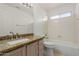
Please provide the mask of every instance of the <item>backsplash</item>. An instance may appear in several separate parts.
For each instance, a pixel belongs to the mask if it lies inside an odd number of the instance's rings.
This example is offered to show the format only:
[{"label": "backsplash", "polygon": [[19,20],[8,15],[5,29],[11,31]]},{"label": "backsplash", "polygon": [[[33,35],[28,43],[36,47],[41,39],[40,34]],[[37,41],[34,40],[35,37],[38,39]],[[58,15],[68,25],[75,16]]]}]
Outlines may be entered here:
[{"label": "backsplash", "polygon": [[3,40],[8,40],[12,39],[21,38],[25,37],[29,35],[33,35],[33,33],[29,33],[31,34],[19,34],[17,38],[17,35],[10,35],[2,36],[0,37],[0,41]]}]

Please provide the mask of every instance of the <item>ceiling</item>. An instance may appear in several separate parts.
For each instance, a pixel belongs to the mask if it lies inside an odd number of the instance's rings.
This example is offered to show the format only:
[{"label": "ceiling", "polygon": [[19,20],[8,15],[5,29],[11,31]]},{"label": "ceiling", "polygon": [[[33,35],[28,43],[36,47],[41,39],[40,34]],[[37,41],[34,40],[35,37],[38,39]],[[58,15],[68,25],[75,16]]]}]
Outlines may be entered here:
[{"label": "ceiling", "polygon": [[47,11],[49,11],[54,8],[61,6],[65,5],[63,4],[68,4],[66,3],[37,3],[40,7]]},{"label": "ceiling", "polygon": [[[55,8],[66,5],[70,4],[69,5],[73,3],[31,3],[39,6],[46,11],[50,11],[54,9]],[[13,4],[11,3],[7,5],[15,6],[17,8],[21,6],[23,7],[22,4],[16,4],[18,3]],[[25,3],[27,4],[29,3]],[[26,6],[27,6],[28,5],[26,5]]]}]

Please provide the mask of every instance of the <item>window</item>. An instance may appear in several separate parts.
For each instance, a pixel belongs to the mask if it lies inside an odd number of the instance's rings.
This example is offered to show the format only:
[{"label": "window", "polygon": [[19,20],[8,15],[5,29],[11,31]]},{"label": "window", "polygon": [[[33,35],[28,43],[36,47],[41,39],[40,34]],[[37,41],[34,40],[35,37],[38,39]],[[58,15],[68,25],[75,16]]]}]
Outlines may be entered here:
[{"label": "window", "polygon": [[60,15],[61,18],[66,17],[72,16],[71,15],[71,13],[69,12],[65,13]]},{"label": "window", "polygon": [[68,12],[61,14],[50,17],[50,19],[55,19],[67,17],[71,16],[71,12]]}]

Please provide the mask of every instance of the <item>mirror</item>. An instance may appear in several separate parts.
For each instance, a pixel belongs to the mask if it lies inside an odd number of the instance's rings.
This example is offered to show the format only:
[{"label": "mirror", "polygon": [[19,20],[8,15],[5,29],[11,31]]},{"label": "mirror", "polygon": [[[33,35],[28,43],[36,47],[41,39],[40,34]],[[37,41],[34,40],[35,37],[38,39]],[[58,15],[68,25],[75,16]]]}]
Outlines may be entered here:
[{"label": "mirror", "polygon": [[2,3],[4,4],[0,4],[0,36],[11,35],[10,32],[16,33],[23,34],[33,33],[33,21],[34,23],[33,15],[33,11],[32,7],[27,7],[30,5],[26,6],[28,5],[24,6],[22,4],[18,3]]},{"label": "mirror", "polygon": [[46,29],[44,25],[47,20],[46,12],[41,8],[38,6],[38,4],[33,3],[35,4],[31,3],[33,4],[23,3],[2,3],[4,4],[0,4],[0,36],[11,35],[13,34],[9,32],[13,32],[15,35],[15,33],[24,34],[34,33],[35,35],[40,36],[45,34],[44,31],[46,31],[47,27]]}]

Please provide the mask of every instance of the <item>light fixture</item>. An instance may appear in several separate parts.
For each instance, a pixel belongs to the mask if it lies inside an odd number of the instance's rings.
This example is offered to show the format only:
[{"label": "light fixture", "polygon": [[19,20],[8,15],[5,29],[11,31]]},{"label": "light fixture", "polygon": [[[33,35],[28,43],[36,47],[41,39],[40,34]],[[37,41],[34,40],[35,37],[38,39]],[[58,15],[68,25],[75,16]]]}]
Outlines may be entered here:
[{"label": "light fixture", "polygon": [[28,8],[31,8],[32,6],[32,4],[30,3],[22,3],[22,5]]}]

